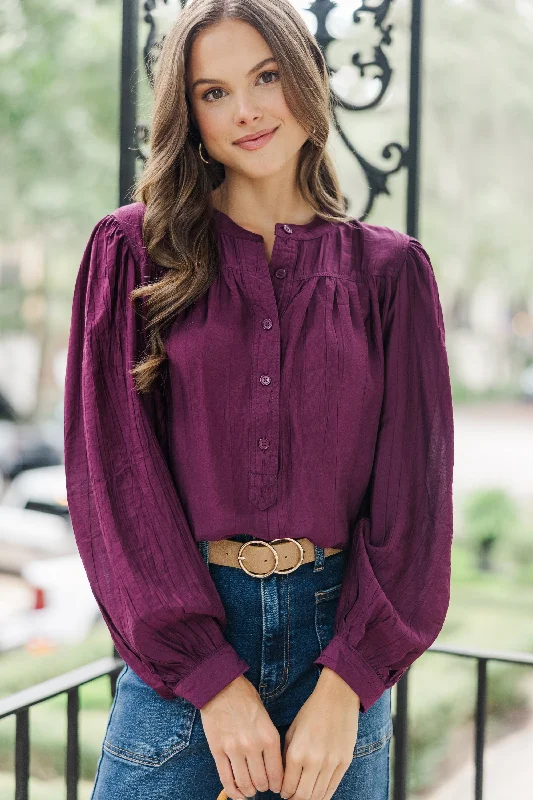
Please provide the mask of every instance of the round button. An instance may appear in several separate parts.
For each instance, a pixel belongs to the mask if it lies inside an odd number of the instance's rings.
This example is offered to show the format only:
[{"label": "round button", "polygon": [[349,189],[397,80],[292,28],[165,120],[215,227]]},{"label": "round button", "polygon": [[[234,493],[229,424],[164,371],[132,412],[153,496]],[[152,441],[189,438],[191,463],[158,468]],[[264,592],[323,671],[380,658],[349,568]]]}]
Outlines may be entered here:
[{"label": "round button", "polygon": [[288,225],[284,225],[284,230],[288,233],[292,233],[292,228]]},{"label": "round button", "polygon": [[280,268],[275,271],[275,276],[279,278],[284,278],[286,275],[286,269]]},{"label": "round button", "polygon": [[265,438],[261,438],[258,442],[259,448],[263,450],[267,449],[269,446],[269,440]]},{"label": "round button", "polygon": [[261,375],[260,378],[260,382],[264,385],[269,385],[271,381],[271,378],[267,375]]},{"label": "round button", "polygon": [[264,329],[268,329],[272,328],[273,324],[272,320],[269,318],[267,318],[263,320],[262,324]]}]

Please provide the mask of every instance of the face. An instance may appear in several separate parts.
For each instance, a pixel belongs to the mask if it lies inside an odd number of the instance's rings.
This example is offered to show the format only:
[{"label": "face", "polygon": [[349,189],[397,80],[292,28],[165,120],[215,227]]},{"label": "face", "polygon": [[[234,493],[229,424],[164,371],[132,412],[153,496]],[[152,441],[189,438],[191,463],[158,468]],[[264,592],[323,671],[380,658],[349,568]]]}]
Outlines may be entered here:
[{"label": "face", "polygon": [[[265,177],[286,168],[289,162],[296,164],[298,152],[309,136],[292,115],[285,101],[277,64],[268,45],[255,28],[240,20],[224,20],[199,33],[192,46],[188,66],[187,85],[193,117],[200,131],[204,158],[211,157],[224,164],[227,172],[233,170],[248,177]],[[276,127],[276,132],[263,146],[252,150],[246,150],[234,143],[241,137]],[[195,84],[202,79],[209,79],[204,82]]]}]

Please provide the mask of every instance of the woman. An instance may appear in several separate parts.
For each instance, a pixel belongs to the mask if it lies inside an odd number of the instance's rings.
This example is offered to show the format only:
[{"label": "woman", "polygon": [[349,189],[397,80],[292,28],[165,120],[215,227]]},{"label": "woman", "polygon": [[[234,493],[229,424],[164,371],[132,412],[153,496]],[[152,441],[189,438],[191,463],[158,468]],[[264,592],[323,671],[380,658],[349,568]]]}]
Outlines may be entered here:
[{"label": "woman", "polygon": [[[437,637],[448,609],[452,528],[453,418],[442,312],[430,258],[416,238],[346,216],[338,179],[326,149],[330,119],[328,76],[321,50],[289,0],[195,0],[186,7],[163,42],[156,79],[151,152],[132,202],[100,220],[90,236],[76,281],[68,356],[65,401],[65,458],[69,507],[78,546],[96,600],[125,665],[118,678],[91,800],[155,798],[178,800],[215,800],[222,788],[230,798],[273,797],[348,800],[384,800],[388,797],[392,686]],[[266,131],[273,133],[245,146],[238,140]]]}]

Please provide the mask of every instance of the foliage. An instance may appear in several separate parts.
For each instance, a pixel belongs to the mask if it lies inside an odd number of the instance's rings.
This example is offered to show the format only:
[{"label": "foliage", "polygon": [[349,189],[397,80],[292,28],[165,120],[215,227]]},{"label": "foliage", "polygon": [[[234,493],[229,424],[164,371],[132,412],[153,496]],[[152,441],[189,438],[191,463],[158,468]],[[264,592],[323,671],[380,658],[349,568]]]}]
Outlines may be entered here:
[{"label": "foliage", "polygon": [[112,206],[117,198],[120,24],[121,5],[117,3],[73,3],[68,0],[27,0],[23,5],[11,0],[3,13],[0,31],[0,120],[2,159],[0,202],[1,239],[14,241],[29,236],[43,236],[53,225],[59,242],[82,231],[101,214],[102,208]]},{"label": "foliage", "polygon": [[463,510],[462,528],[465,539],[472,541],[478,544],[489,537],[495,537],[499,539],[507,533],[508,529],[515,525],[518,517],[518,508],[516,502],[505,490],[497,488],[478,490],[470,493],[465,500]]}]

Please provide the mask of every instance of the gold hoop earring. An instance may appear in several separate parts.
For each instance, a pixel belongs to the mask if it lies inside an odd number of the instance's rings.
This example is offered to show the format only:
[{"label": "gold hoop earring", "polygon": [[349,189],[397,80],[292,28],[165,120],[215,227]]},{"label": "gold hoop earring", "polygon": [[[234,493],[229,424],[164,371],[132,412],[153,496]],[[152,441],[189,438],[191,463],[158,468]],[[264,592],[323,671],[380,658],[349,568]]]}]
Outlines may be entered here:
[{"label": "gold hoop earring", "polygon": [[199,151],[200,157],[204,163],[209,164],[209,160],[206,161],[203,157],[202,154],[201,150],[202,146],[202,142],[200,142],[199,145],[198,149]]}]

